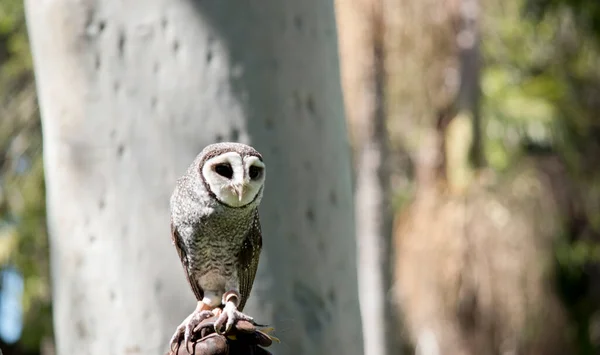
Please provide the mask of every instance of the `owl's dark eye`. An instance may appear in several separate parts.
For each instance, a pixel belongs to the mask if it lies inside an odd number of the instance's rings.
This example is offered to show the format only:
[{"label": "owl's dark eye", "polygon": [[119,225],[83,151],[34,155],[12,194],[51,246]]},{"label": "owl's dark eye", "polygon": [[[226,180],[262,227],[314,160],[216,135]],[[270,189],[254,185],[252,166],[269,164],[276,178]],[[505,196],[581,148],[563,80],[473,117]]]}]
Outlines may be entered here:
[{"label": "owl's dark eye", "polygon": [[228,163],[221,163],[223,164],[218,164],[214,167],[214,171],[218,174],[230,180],[233,176],[233,170],[230,164]]},{"label": "owl's dark eye", "polygon": [[249,176],[252,180],[256,180],[257,179],[261,176],[262,170],[262,168],[252,165],[254,166],[250,166],[249,171]]}]

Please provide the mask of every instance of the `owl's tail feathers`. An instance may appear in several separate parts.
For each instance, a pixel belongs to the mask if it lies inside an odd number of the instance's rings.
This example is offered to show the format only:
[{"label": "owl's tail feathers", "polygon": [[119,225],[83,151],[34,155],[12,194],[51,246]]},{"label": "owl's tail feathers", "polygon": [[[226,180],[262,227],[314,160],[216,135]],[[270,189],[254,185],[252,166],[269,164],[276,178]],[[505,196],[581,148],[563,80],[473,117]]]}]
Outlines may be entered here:
[{"label": "owl's tail feathers", "polygon": [[266,337],[271,340],[271,344],[274,340],[274,342],[281,343],[280,339],[270,334],[270,333],[275,331],[275,328],[273,327],[267,327],[269,328],[264,328],[260,330],[257,330],[257,333],[262,334],[260,335]]}]

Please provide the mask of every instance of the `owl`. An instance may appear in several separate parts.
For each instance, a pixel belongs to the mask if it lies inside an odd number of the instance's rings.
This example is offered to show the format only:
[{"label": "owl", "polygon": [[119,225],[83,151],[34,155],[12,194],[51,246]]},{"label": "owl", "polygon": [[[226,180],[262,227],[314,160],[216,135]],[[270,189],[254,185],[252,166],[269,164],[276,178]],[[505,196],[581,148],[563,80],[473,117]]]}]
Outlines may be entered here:
[{"label": "owl", "polygon": [[261,154],[252,147],[241,143],[224,142],[209,145],[202,150],[177,183],[170,200],[171,218],[171,237],[181,262],[188,282],[197,300],[197,307],[179,326],[171,340],[171,349],[178,347],[182,338],[187,347],[194,328],[203,320],[218,314],[214,329],[218,333],[229,331],[237,320],[254,321],[242,312],[250,294],[257,270],[262,244],[262,238],[258,207],[262,199],[266,174],[266,168]]}]

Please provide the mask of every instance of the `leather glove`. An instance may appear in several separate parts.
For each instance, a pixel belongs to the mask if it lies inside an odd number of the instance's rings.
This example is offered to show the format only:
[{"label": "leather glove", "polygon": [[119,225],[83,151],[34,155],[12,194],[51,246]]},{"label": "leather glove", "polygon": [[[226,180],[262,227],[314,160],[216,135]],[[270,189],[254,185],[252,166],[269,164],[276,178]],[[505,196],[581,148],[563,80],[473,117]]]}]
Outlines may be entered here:
[{"label": "leather glove", "polygon": [[189,346],[191,352],[188,352],[186,344],[180,343],[178,349],[167,354],[172,355],[247,355],[251,354],[260,355],[273,355],[263,347],[269,347],[274,340],[278,341],[277,338],[272,337],[260,330],[249,322],[241,320],[236,322],[230,331],[225,335],[220,335],[215,332],[214,325],[217,317],[215,316],[204,320],[195,328]]}]

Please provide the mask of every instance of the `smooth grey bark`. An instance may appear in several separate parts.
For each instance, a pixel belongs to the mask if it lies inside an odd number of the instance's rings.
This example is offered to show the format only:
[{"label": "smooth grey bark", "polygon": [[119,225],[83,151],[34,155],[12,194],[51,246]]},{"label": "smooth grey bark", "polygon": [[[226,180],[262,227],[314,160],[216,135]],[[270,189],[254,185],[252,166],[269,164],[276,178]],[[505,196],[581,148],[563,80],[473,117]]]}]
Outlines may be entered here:
[{"label": "smooth grey bark", "polygon": [[225,139],[250,143],[263,153],[269,171],[261,210],[264,244],[259,273],[246,311],[260,322],[272,324],[283,343],[272,348],[276,354],[362,354],[362,341],[357,289],[356,253],[350,159],[342,105],[333,2],[313,0],[209,1],[176,1],[166,0],[122,1],[28,0],[26,6],[43,126],[57,354],[162,354],[176,326],[193,310],[195,302],[169,238],[168,200],[176,179],[206,144]]}]

